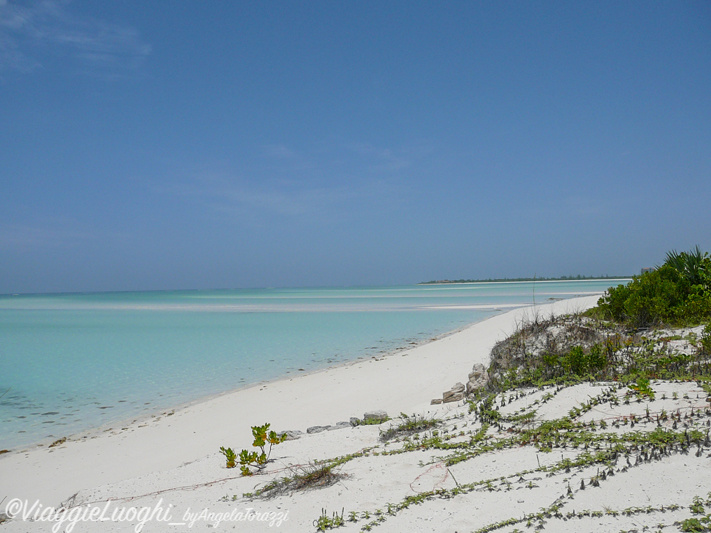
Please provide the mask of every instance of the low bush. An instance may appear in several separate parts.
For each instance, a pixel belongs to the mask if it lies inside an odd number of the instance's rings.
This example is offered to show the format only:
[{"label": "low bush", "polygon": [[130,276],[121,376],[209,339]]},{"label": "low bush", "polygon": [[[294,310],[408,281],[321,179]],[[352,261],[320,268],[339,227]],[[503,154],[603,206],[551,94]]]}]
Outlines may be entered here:
[{"label": "low bush", "polygon": [[[262,470],[267,463],[271,454],[272,447],[284,441],[287,435],[283,434],[279,435],[273,431],[269,431],[270,424],[267,423],[261,426],[255,426],[251,427],[254,440],[252,445],[260,450],[258,451],[250,451],[243,449],[238,457],[232,448],[221,447],[219,452],[226,457],[226,468],[235,468],[237,459],[239,458],[241,474],[245,476],[253,475],[252,467]],[[268,443],[268,451],[266,448]]]},{"label": "low bush", "polygon": [[696,325],[711,319],[711,259],[708,253],[703,253],[697,246],[693,251],[679,253],[674,250],[668,253],[664,264],[653,270],[634,277],[630,283],[612,288],[599,300],[597,308],[590,311],[591,316],[622,323],[634,328],[642,328],[667,324],[672,325]]}]

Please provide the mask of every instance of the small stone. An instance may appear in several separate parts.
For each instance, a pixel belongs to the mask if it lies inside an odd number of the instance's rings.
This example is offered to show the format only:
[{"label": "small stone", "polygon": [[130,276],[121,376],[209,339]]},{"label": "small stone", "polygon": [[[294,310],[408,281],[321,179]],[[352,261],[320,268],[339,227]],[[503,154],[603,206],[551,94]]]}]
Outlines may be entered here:
[{"label": "small stone", "polygon": [[464,393],[462,392],[458,392],[448,391],[448,392],[444,394],[442,402],[445,403],[450,403],[459,401],[463,399],[464,399]]},{"label": "small stone", "polygon": [[481,378],[487,379],[487,371],[483,364],[474,364],[472,371],[468,376],[470,380],[477,380]]},{"label": "small stone", "polygon": [[328,426],[314,426],[307,428],[307,433],[309,434],[313,434],[321,432],[326,430],[330,427]]},{"label": "small stone", "polygon": [[299,438],[303,433],[302,431],[298,430],[288,430],[283,432],[279,435],[286,435],[286,440],[295,440]]},{"label": "small stone", "polygon": [[341,425],[344,423],[337,423],[336,425],[332,425],[327,427],[327,430],[330,431],[336,430],[343,429],[347,427],[350,427],[350,423],[345,423],[345,425]]},{"label": "small stone", "polygon": [[442,404],[443,400],[440,398],[436,398],[431,400],[431,405],[433,405]]},{"label": "small stone", "polygon": [[375,411],[366,412],[363,417],[365,421],[375,421],[379,420],[384,421],[388,419],[388,415],[386,411],[382,410],[377,410]]},{"label": "small stone", "polygon": [[465,390],[465,385],[460,382],[458,382],[452,387],[451,391],[458,393],[459,392],[464,392]]},{"label": "small stone", "polygon": [[480,389],[486,386],[486,381],[482,379],[478,379],[474,380],[470,380],[467,384],[466,389],[466,394],[471,394]]},{"label": "small stone", "polygon": [[354,427],[360,425],[361,421],[359,418],[355,417],[350,417],[350,425]]}]

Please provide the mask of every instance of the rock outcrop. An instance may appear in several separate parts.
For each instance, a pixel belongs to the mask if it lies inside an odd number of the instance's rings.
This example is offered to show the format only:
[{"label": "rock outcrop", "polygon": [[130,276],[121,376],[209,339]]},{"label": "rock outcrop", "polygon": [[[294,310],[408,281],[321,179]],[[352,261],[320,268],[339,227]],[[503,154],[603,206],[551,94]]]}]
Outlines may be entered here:
[{"label": "rock outcrop", "polygon": [[481,364],[475,364],[471,372],[468,377],[468,381],[466,386],[460,382],[456,383],[450,390],[444,392],[441,399],[437,398],[430,401],[432,405],[457,402],[473,394],[480,389],[486,387],[489,379],[487,369]]},{"label": "rock outcrop", "polygon": [[469,395],[486,386],[488,382],[488,372],[483,364],[474,364],[472,371],[468,376],[469,379],[466,386],[466,394]]},{"label": "rock outcrop", "polygon": [[443,394],[442,403],[450,403],[462,400],[465,395],[465,385],[459,382],[458,382],[448,391],[445,391]]}]

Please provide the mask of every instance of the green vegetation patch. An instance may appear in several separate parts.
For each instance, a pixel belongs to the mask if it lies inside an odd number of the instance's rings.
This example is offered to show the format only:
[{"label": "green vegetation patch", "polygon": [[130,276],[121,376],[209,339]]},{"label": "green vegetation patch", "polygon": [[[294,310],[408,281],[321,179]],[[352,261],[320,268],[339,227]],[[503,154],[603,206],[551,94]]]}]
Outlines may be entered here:
[{"label": "green vegetation patch", "polygon": [[612,288],[601,299],[597,308],[590,311],[593,316],[625,324],[631,327],[640,328],[667,324],[679,326],[700,324],[711,320],[711,258],[697,247],[689,252],[669,252],[664,263],[656,269],[634,277],[630,283]]},{"label": "green vegetation patch", "polygon": [[396,438],[415,434],[436,427],[441,421],[435,418],[428,418],[414,414],[411,417],[401,412],[401,422],[397,425],[380,432],[380,440],[384,442]]}]

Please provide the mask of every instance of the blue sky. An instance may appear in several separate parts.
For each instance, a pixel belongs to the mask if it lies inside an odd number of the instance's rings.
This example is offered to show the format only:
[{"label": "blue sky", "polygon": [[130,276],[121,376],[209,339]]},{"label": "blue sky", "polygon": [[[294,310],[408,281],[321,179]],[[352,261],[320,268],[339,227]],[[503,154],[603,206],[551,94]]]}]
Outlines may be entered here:
[{"label": "blue sky", "polygon": [[178,2],[0,1],[0,293],[25,292],[401,284],[437,279],[632,273],[661,261],[668,249],[711,248],[711,2],[443,2],[389,1]]}]

